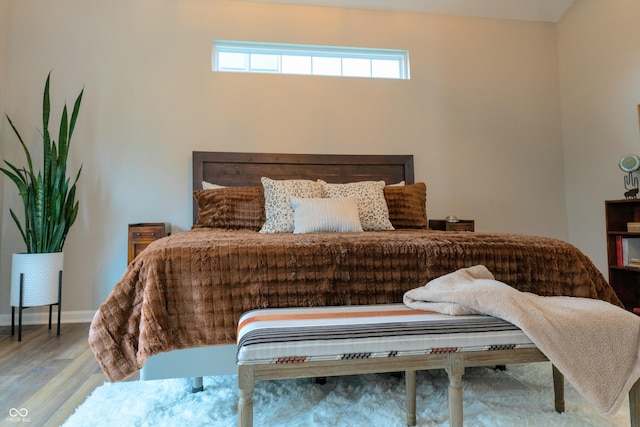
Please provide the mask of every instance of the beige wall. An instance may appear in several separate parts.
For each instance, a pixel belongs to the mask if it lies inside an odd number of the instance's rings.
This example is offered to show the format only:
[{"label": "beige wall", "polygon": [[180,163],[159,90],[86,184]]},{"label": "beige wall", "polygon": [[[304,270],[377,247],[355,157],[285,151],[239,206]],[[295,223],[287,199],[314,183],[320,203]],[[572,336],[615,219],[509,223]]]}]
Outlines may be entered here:
[{"label": "beige wall", "polygon": [[[91,2],[80,0],[57,0],[55,4],[33,0],[13,0],[10,17],[7,110],[24,130],[38,126],[42,85],[48,71],[53,69],[52,102],[57,108],[65,98],[70,103],[84,84],[85,96],[72,147],[71,168],[84,164],[80,187],[80,214],[65,247],[65,311],[95,310],[125,270],[127,223],[147,221],[170,221],[175,233],[191,226],[190,162],[192,150],[328,153],[415,154],[416,179],[427,182],[429,215],[436,218],[451,214],[475,219],[479,231],[518,232],[567,238],[555,25],[550,24],[389,12],[280,5],[218,0],[161,1],[155,0]],[[210,69],[211,40],[224,39],[410,49],[411,81],[396,81],[343,78],[213,73]],[[7,301],[10,253],[24,249],[4,217],[0,300]],[[21,159],[15,143],[6,147],[6,156],[15,162]],[[5,203],[14,206],[18,202],[5,184]],[[0,314],[10,310],[6,303],[0,307]]]},{"label": "beige wall", "polygon": [[[7,76],[7,63],[8,56],[7,49],[8,45],[9,29],[10,0],[0,0],[0,159],[4,159],[4,132],[5,126],[4,113],[6,104],[5,99]],[[3,217],[5,212],[3,200],[4,188],[4,175],[0,173],[0,267],[4,256],[3,252],[4,230]],[[0,301],[6,301],[4,298],[4,293],[0,290]],[[1,314],[6,308],[2,307],[0,311]],[[0,280],[3,280],[3,276],[0,276]]]},{"label": "beige wall", "polygon": [[593,259],[602,271],[606,272],[604,200],[624,198],[624,174],[617,166],[620,157],[629,153],[640,154],[640,140],[637,108],[640,100],[640,2],[624,0],[581,0],[576,2],[558,25],[559,69],[562,106],[563,141],[568,219],[569,239]]}]

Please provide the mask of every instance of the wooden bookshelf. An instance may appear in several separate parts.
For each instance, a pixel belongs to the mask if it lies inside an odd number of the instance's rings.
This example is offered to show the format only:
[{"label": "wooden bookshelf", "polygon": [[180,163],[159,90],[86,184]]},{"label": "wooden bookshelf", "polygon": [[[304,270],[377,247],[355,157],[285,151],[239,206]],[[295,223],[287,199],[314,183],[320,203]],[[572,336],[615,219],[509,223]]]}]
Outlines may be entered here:
[{"label": "wooden bookshelf", "polygon": [[621,253],[621,239],[640,239],[640,232],[629,232],[627,224],[631,222],[640,222],[640,199],[625,199],[605,201],[606,236],[609,282],[612,287],[626,308],[631,311],[640,311],[640,267],[626,265],[625,254]]}]

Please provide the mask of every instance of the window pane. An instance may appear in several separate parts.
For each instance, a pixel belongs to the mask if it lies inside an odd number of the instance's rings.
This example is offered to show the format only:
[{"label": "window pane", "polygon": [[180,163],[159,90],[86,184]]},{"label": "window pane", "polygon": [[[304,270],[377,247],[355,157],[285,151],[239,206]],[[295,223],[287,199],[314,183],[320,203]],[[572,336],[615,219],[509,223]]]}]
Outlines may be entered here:
[{"label": "window pane", "polygon": [[311,74],[311,57],[309,56],[285,55],[281,55],[282,67],[282,73],[291,74]]},{"label": "window pane", "polygon": [[278,72],[278,55],[260,54],[250,54],[250,70],[257,71]]},{"label": "window pane", "polygon": [[390,60],[372,60],[372,76],[380,78],[400,78],[400,65],[398,61]]},{"label": "window pane", "polygon": [[219,69],[224,70],[243,70],[247,69],[245,61],[246,55],[242,53],[220,52],[218,56],[218,65]]},{"label": "window pane", "polygon": [[312,57],[313,74],[316,75],[335,76],[339,76],[342,74],[341,65],[341,59],[337,57]]},{"label": "window pane", "polygon": [[370,66],[371,62],[369,59],[353,58],[343,58],[343,76],[360,77],[371,77],[371,70]]}]

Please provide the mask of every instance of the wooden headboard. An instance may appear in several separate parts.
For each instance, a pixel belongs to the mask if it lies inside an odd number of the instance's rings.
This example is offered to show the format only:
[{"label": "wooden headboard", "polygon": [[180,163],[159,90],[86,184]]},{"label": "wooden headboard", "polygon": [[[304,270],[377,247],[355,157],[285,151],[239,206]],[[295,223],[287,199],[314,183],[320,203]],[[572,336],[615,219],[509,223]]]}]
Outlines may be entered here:
[{"label": "wooden headboard", "polygon": [[[274,179],[322,179],[327,182],[336,183],[371,180],[383,180],[388,183],[404,181],[408,184],[414,184],[413,155],[347,155],[252,153],[194,151],[192,159],[193,163],[193,191],[202,189],[202,181],[227,186],[252,186],[261,185],[260,179],[264,176]],[[198,208],[194,199],[193,212],[193,222],[197,221]]]}]

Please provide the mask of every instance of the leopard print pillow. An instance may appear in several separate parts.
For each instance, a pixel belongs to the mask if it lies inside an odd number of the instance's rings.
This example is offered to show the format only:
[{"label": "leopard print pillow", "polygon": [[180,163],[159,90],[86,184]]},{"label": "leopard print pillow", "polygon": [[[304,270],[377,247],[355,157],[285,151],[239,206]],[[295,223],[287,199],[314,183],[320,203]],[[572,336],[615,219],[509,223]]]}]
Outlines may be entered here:
[{"label": "leopard print pillow", "polygon": [[290,201],[291,197],[304,198],[319,198],[323,197],[322,185],[314,181],[298,179],[288,180],[274,180],[263,176],[261,180],[264,190],[266,220],[260,231],[262,233],[292,233],[294,230],[294,216]]},{"label": "leopard print pillow", "polygon": [[363,230],[367,231],[378,230],[393,230],[394,228],[389,219],[389,212],[384,195],[385,181],[366,181],[343,184],[329,184],[322,180],[318,180],[324,190],[325,197],[333,198],[355,196],[358,198],[358,207],[360,219]]}]

